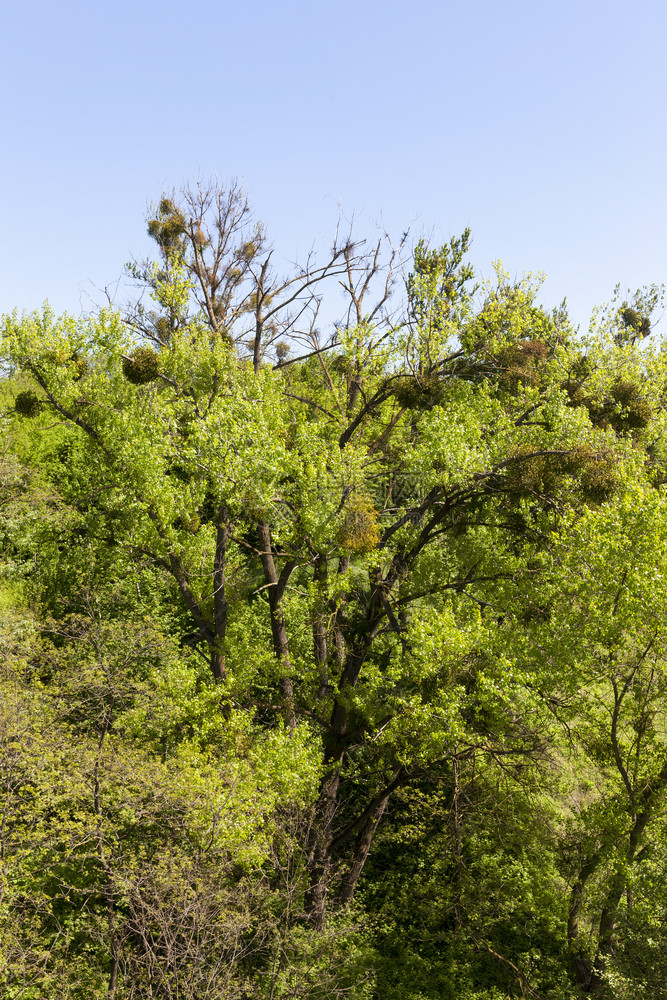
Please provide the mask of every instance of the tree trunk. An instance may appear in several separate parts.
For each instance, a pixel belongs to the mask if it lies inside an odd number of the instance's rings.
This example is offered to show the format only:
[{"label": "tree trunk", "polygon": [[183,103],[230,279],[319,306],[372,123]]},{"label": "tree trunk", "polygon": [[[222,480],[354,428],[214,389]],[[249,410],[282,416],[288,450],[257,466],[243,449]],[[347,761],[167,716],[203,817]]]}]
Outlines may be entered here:
[{"label": "tree trunk", "polygon": [[306,913],[315,928],[320,931],[324,930],[326,918],[326,902],[331,863],[330,845],[332,838],[332,826],[336,811],[341,771],[340,766],[335,766],[323,779],[312,825],[309,846],[309,887],[306,894],[305,903]]},{"label": "tree trunk", "polygon": [[571,970],[576,983],[586,991],[590,991],[593,975],[593,964],[590,956],[585,950],[580,940],[579,916],[583,900],[586,883],[598,866],[601,860],[601,852],[599,850],[580,867],[578,878],[571,892],[568,919],[567,936]]},{"label": "tree trunk", "polygon": [[594,967],[600,972],[604,970],[607,958],[613,951],[617,912],[619,905],[627,886],[627,871],[633,863],[635,859],[640,840],[650,816],[649,808],[635,815],[630,833],[627,851],[623,866],[618,870],[614,877],[610,888],[605,898],[599,924],[598,945],[598,953]]},{"label": "tree trunk", "polygon": [[312,622],[314,659],[319,671],[320,681],[318,695],[321,699],[326,696],[328,689],[328,666],[327,661],[328,655],[327,640],[326,615],[328,604],[322,592],[327,578],[327,562],[326,557],[320,555],[317,559],[314,572],[314,580],[316,587],[315,601],[313,609]]},{"label": "tree trunk", "polygon": [[225,578],[225,566],[228,535],[227,514],[226,506],[222,505],[219,512],[214,561],[213,587],[214,607],[214,629],[215,637],[211,655],[211,670],[216,681],[224,680],[226,673],[224,645],[225,641],[227,622],[227,608]]},{"label": "tree trunk", "polygon": [[384,813],[392,791],[387,791],[372,807],[367,821],[357,843],[350,868],[343,880],[339,897],[342,905],[347,905],[352,901],[357,883],[366,861],[381,819]]},{"label": "tree trunk", "polygon": [[[330,718],[325,755],[325,767],[329,768],[322,783],[309,838],[309,856],[310,883],[306,898],[306,912],[316,927],[322,929],[325,923],[327,889],[332,866],[332,853],[333,825],[337,809],[342,765],[349,745],[349,710],[348,691],[355,686],[371,645],[380,627],[381,619],[378,613],[382,581],[374,585],[369,603],[365,626],[357,637],[356,643],[347,646],[343,638],[344,625],[341,607],[336,610],[335,621],[337,656],[341,656],[340,671],[338,675],[339,695],[335,698]],[[361,811],[361,816],[366,825],[360,837],[350,871],[342,891],[346,898],[352,899],[355,886],[369,852],[379,820],[386,806],[379,801]],[[373,818],[373,808],[377,808],[377,815]],[[393,791],[394,784],[386,791]]]},{"label": "tree trunk", "polygon": [[283,674],[280,683],[285,721],[292,730],[296,724],[293,685],[291,674],[291,663],[287,633],[282,604],[282,600],[287,583],[296,563],[292,561],[286,563],[279,577],[276,570],[272,549],[270,529],[268,523],[261,523],[258,528],[258,537],[265,580],[267,585],[273,644],[276,657],[283,667]]}]

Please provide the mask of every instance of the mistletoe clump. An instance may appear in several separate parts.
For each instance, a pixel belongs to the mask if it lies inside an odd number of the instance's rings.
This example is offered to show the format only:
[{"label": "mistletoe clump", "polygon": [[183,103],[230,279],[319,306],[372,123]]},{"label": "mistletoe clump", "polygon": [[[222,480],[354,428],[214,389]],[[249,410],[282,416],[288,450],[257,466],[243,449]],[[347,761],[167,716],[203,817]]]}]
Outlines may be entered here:
[{"label": "mistletoe clump", "polygon": [[580,481],[582,493],[587,501],[594,504],[602,504],[608,502],[618,490],[618,479],[611,463],[599,458],[593,458],[583,471]]},{"label": "mistletoe clump", "polygon": [[627,340],[633,342],[637,339],[642,339],[648,336],[651,332],[651,321],[649,317],[644,315],[634,308],[626,306],[620,310],[619,318],[623,326],[621,334],[617,337],[617,341],[622,343]]},{"label": "mistletoe clump", "polygon": [[564,453],[534,454],[528,449],[518,449],[515,458],[504,479],[499,477],[491,481],[492,488],[504,490],[511,495],[522,498],[538,497],[555,499],[568,479],[577,482],[581,494],[587,502],[600,505],[609,501],[618,488],[618,480],[612,461],[604,455],[597,453],[587,444],[581,444]]},{"label": "mistletoe clump", "polygon": [[156,379],[159,372],[159,361],[157,353],[151,348],[143,346],[137,348],[127,357],[123,357],[123,373],[128,381],[136,385],[143,385]]},{"label": "mistletoe clump", "polygon": [[549,348],[544,342],[534,339],[520,342],[505,348],[498,354],[501,370],[499,378],[499,383],[502,389],[514,395],[519,391],[520,386],[539,386],[541,379],[539,368],[543,362],[547,359]]},{"label": "mistletoe clump", "polygon": [[499,476],[497,480],[492,480],[491,487],[503,489],[518,497],[547,496],[555,493],[558,486],[561,472],[558,462],[554,461],[554,456],[545,454],[534,454],[530,447],[518,448],[513,461],[504,480]]},{"label": "mistletoe clump", "polygon": [[42,402],[36,394],[30,390],[26,390],[19,393],[16,397],[14,403],[15,412],[24,417],[32,418],[38,415],[42,407]]},{"label": "mistletoe clump", "polygon": [[585,396],[581,393],[573,401],[574,405],[584,405],[588,410],[591,421],[594,425],[603,428],[611,427],[618,435],[629,434],[641,430],[649,424],[653,415],[651,406],[642,395],[640,386],[634,381],[618,379],[612,386],[608,395],[601,401]]},{"label": "mistletoe clump", "polygon": [[186,222],[182,211],[176,207],[170,198],[163,197],[159,203],[158,210],[155,217],[148,220],[147,229],[149,234],[163,251],[167,252],[172,251],[180,245],[182,238],[186,231]]},{"label": "mistletoe clump", "polygon": [[444,395],[445,385],[441,377],[437,373],[421,376],[403,376],[394,381],[392,388],[393,394],[400,406],[407,409],[422,410],[429,410],[442,403]]}]

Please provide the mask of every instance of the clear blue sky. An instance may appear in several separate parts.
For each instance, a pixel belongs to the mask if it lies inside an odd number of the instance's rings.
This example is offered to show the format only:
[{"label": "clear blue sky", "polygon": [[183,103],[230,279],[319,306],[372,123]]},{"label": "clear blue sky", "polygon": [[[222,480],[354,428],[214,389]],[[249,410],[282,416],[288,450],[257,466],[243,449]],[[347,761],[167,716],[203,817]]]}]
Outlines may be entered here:
[{"label": "clear blue sky", "polygon": [[241,179],[277,247],[288,259],[331,237],[341,204],[346,215],[357,214],[360,232],[378,220],[397,234],[407,226],[441,240],[472,226],[474,263],[488,274],[491,260],[499,257],[512,274],[541,269],[549,275],[542,299],[554,305],[567,295],[573,315],[583,324],[592,305],[609,298],[616,281],[630,287],[667,280],[666,118],[667,114],[667,4],[662,0],[559,0],[456,0],[339,0],[335,3],[202,0],[188,4],[167,0],[25,1],[4,5],[0,22],[2,238],[0,245],[0,311],[36,307],[47,297],[57,310],[81,311],[94,288],[116,280],[126,259],[146,253],[145,209],[163,190],[208,174]]}]

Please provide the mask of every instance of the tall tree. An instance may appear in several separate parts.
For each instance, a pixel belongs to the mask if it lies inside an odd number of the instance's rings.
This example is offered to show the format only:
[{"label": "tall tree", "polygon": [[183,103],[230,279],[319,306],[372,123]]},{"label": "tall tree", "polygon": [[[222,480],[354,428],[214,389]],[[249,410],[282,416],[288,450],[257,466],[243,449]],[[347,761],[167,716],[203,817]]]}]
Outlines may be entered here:
[{"label": "tall tree", "polygon": [[[544,743],[516,701],[516,656],[506,644],[521,623],[546,615],[538,585],[556,578],[554,544],[590,508],[605,507],[633,476],[651,476],[662,461],[651,431],[662,412],[663,361],[614,336],[628,318],[617,310],[587,347],[578,342],[562,311],[550,315],[536,305],[537,288],[529,282],[512,283],[499,269],[496,282],[475,291],[467,262],[468,233],[436,250],[418,243],[401,313],[384,316],[395,258],[381,275],[379,250],[361,261],[348,241],[319,269],[308,266],[286,281],[268,284],[270,259],[257,232],[256,253],[246,249],[246,204],[235,190],[213,200],[213,229],[206,229],[202,193],[160,205],[152,222],[163,265],[145,269],[156,311],[134,319],[152,344],[137,345],[127,321],[110,311],[83,323],[44,314],[4,320],[5,354],[35,387],[16,405],[26,413],[42,408],[67,425],[70,442],[63,488],[90,535],[122,547],[132,559],[148,561],[172,580],[190,622],[180,639],[206,654],[222,705],[250,707],[266,726],[310,732],[319,749],[321,780],[302,847],[306,874],[304,909],[315,927],[323,928],[328,908],[349,905],[387,807],[394,795],[481,742],[495,760],[537,759]],[[266,325],[282,316],[282,334],[297,331],[294,309],[316,308],[314,284],[339,274],[352,304],[327,345],[307,330],[307,358],[262,362],[274,336]],[[240,347],[251,315],[255,324],[251,347]],[[380,282],[379,296],[366,306],[373,280]],[[229,261],[242,273],[232,280]]]}]

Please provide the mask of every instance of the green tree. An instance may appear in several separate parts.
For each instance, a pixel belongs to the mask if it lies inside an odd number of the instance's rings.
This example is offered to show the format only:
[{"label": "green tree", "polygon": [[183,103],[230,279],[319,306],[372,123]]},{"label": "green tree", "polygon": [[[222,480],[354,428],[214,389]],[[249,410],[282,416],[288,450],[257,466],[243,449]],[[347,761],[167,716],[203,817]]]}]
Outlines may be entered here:
[{"label": "green tree", "polygon": [[[543,710],[565,698],[580,623],[572,613],[556,642],[551,609],[579,550],[581,525],[595,522],[608,542],[615,529],[604,513],[637,488],[655,504],[664,470],[664,357],[636,339],[616,336],[630,304],[609,312],[588,340],[577,339],[562,310],[550,314],[536,304],[538,285],[530,280],[512,283],[499,267],[496,281],[476,290],[466,256],[469,233],[436,250],[418,244],[403,306],[389,318],[385,311],[395,258],[382,275],[375,250],[364,262],[346,245],[323,270],[341,266],[349,306],[330,343],[321,345],[310,328],[310,356],[268,363],[269,319],[283,316],[283,332],[295,330],[289,286],[261,286],[270,257],[246,252],[238,281],[209,307],[215,261],[231,260],[215,248],[223,230],[217,206],[210,233],[196,213],[171,201],[159,205],[152,225],[162,263],[145,270],[156,311],[139,314],[147,341],[112,311],[81,322],[44,313],[3,321],[5,357],[30,387],[16,397],[17,420],[58,420],[64,427],[53,474],[81,538],[141,569],[160,595],[173,593],[170,628],[183,647],[207,658],[216,727],[244,712],[268,733],[285,734],[287,748],[308,746],[315,784],[308,821],[301,827],[293,920],[301,913],[321,932],[328,912],[350,905],[388,804],[436,774],[450,777],[455,764],[474,760],[519,774],[547,753]],[[617,715],[624,713],[634,679],[649,668],[625,655],[622,667],[607,674],[623,694]],[[605,912],[617,914],[626,882],[610,878]],[[303,268],[295,285],[313,306],[311,283],[324,276]],[[251,314],[259,324],[249,349],[235,336]],[[603,628],[610,611],[587,600],[593,628]],[[574,710],[581,721],[596,710],[591,691]],[[658,709],[660,685],[651,680],[646,718]],[[661,787],[660,773],[647,764],[639,779]],[[265,290],[262,309],[284,297],[276,314],[256,313]],[[201,718],[191,724],[195,734],[214,724]],[[636,629],[629,611],[623,634]]]}]

